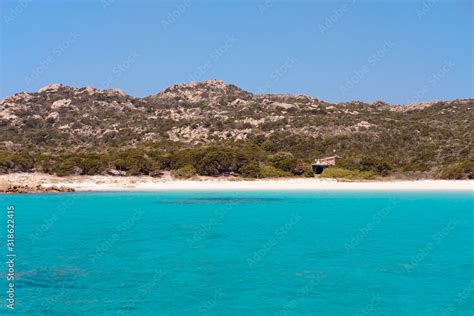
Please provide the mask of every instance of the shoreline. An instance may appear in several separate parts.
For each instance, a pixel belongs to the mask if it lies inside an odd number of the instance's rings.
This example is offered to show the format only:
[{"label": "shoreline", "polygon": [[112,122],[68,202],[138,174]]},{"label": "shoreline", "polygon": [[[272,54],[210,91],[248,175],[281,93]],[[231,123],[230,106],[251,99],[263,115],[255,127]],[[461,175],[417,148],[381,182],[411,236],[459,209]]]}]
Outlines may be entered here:
[{"label": "shoreline", "polygon": [[0,192],[13,185],[19,185],[35,187],[39,185],[45,188],[58,187],[70,188],[78,192],[96,192],[155,191],[339,191],[467,191],[474,192],[474,180],[397,180],[375,181],[359,181],[349,182],[332,179],[304,178],[285,178],[249,180],[237,178],[226,178],[222,177],[216,178],[202,177],[198,179],[182,180],[173,178],[168,174],[159,178],[144,176],[119,177],[113,176],[77,176],[59,177],[46,174],[34,173],[17,173],[0,175]]}]

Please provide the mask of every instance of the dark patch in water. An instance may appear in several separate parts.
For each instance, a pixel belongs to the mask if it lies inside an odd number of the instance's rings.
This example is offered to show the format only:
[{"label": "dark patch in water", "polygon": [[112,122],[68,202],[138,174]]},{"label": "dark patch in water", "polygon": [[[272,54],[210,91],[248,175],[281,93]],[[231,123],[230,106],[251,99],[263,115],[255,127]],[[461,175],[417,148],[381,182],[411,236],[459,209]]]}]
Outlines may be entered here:
[{"label": "dark patch in water", "polygon": [[457,267],[460,268],[462,270],[468,271],[472,271],[474,266],[474,264],[471,264],[468,263],[460,265]]},{"label": "dark patch in water", "polygon": [[210,240],[224,238],[225,238],[225,235],[221,234],[212,234],[210,235],[205,239]]},{"label": "dark patch in water", "polygon": [[232,204],[246,203],[279,202],[283,201],[283,199],[273,198],[230,198],[223,197],[221,198],[194,198],[190,199],[176,200],[160,201],[161,204],[223,204],[227,203]]},{"label": "dark patch in water", "polygon": [[133,244],[145,242],[149,242],[151,240],[149,239],[141,238],[143,239],[135,239],[123,240],[122,243],[124,244],[133,243]]},{"label": "dark patch in water", "polygon": [[17,278],[17,285],[20,287],[27,287],[50,288],[68,288],[70,289],[75,288],[75,282],[77,277],[85,274],[77,268],[67,267],[56,267],[49,269],[32,270],[21,274],[21,276]]},{"label": "dark patch in water", "polygon": [[[140,309],[136,306],[130,305],[126,305],[128,306],[118,307],[120,308],[115,308],[113,309],[117,311],[117,313],[121,313],[135,311]],[[136,302],[132,302],[134,301],[130,302],[127,302],[127,304],[135,303],[136,305]],[[143,303],[141,300],[140,303]]]}]

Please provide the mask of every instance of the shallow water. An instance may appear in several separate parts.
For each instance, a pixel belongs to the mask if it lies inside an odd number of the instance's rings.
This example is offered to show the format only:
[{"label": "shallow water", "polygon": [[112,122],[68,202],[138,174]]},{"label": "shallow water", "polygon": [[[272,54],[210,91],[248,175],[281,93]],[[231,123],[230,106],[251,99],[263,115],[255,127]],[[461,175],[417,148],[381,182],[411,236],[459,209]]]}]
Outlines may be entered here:
[{"label": "shallow water", "polygon": [[[185,314],[234,315],[472,315],[474,287],[473,193],[341,192],[148,192],[144,193],[98,193],[19,195],[0,196],[0,207],[5,210],[10,203],[15,206],[16,232],[16,315],[181,315]],[[7,290],[5,265],[2,271],[2,294]],[[6,224],[0,230],[3,242],[6,237]],[[2,314],[7,313],[2,303]]]}]

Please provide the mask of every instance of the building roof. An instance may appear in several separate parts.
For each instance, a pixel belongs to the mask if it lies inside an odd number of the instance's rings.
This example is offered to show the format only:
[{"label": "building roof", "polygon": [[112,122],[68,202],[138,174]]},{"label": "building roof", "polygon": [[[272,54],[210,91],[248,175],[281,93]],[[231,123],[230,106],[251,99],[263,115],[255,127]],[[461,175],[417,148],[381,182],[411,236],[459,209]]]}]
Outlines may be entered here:
[{"label": "building roof", "polygon": [[343,158],[337,155],[333,155],[335,156],[330,156],[322,158],[316,159],[317,160],[325,160],[335,159],[339,159]]},{"label": "building roof", "polygon": [[341,159],[342,157],[335,155],[336,156],[332,156],[316,159],[315,160],[314,164],[317,165],[333,165],[337,159]]}]

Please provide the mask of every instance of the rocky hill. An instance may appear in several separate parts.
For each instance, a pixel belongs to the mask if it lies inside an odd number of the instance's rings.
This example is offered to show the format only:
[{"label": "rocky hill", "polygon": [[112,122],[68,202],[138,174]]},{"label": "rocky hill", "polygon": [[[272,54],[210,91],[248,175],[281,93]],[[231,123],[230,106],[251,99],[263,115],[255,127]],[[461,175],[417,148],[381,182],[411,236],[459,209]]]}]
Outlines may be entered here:
[{"label": "rocky hill", "polygon": [[[441,177],[471,177],[472,156],[474,99],[444,101],[406,105],[389,105],[380,101],[369,104],[357,101],[333,104],[303,95],[279,94],[254,94],[218,80],[174,85],[154,95],[137,99],[117,89],[101,90],[89,87],[75,88],[54,83],[35,92],[22,92],[0,101],[0,152],[3,158],[0,162],[1,172],[42,170],[55,173],[64,155],[103,155],[118,152],[144,150],[140,157],[147,156],[148,151],[159,151],[160,155],[153,158],[155,172],[185,167],[199,169],[191,159],[182,163],[173,162],[174,156],[211,147],[230,150],[247,146],[260,156],[245,158],[243,165],[231,168],[225,167],[214,173],[231,173],[242,174],[240,168],[251,160],[254,170],[260,171],[266,166],[297,175],[315,158],[336,152],[345,158],[340,167],[362,170],[364,159],[386,165],[388,169],[383,175]],[[271,160],[281,153],[292,154],[292,168],[281,168]],[[106,167],[99,168],[101,172],[118,166],[110,156]],[[85,172],[78,162],[69,164],[75,164],[74,173]],[[28,154],[26,167],[16,160]],[[161,161],[164,154],[173,157],[167,162]],[[53,164],[50,171],[41,159]]]}]

